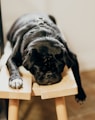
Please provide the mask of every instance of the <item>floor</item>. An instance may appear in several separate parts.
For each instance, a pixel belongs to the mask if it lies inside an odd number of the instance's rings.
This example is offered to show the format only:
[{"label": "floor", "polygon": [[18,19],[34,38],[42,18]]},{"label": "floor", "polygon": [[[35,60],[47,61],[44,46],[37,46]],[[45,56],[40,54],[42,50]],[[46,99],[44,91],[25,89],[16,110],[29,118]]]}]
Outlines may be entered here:
[{"label": "floor", "polygon": [[[85,102],[81,105],[75,101],[74,96],[72,96],[66,97],[67,110],[68,114],[68,119],[71,120],[95,120],[95,70],[93,70],[91,71],[83,72],[81,73],[82,83],[86,92],[87,96],[87,98]],[[43,100],[43,101],[39,98],[41,97],[33,97],[31,101],[21,101],[20,105],[19,116],[19,120],[57,120],[57,119],[55,108],[54,99],[48,100]]]}]

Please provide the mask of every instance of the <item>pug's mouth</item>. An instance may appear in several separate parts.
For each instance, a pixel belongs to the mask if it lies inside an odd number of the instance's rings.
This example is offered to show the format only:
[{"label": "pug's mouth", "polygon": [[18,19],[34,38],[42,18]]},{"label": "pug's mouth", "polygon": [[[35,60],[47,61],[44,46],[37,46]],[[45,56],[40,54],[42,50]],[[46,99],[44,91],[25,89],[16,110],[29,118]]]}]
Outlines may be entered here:
[{"label": "pug's mouth", "polygon": [[36,78],[36,82],[40,85],[50,85],[55,84],[61,81],[62,77],[63,76],[59,76],[49,73],[47,73],[47,74],[38,78]]}]

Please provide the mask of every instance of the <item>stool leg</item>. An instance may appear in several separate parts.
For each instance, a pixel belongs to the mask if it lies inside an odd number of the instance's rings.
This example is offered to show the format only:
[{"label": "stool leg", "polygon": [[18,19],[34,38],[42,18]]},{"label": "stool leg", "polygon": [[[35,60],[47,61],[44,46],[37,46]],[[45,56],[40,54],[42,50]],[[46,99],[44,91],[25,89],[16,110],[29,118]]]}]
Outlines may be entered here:
[{"label": "stool leg", "polygon": [[67,115],[66,106],[65,101],[65,97],[59,97],[61,98],[57,98],[55,99],[56,107],[57,116],[58,120],[68,120]]},{"label": "stool leg", "polygon": [[10,99],[9,102],[8,116],[8,120],[18,120],[18,112],[19,104],[19,100],[14,99]]}]

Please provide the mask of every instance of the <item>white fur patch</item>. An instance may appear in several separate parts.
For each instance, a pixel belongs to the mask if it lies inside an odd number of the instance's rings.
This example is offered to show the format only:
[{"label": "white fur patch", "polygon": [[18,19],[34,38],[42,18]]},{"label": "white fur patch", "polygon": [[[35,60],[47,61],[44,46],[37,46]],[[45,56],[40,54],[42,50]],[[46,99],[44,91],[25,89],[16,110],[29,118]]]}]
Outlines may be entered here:
[{"label": "white fur patch", "polygon": [[11,81],[9,81],[9,85],[10,87],[15,89],[19,89],[23,87],[23,83],[22,79],[15,79]]}]

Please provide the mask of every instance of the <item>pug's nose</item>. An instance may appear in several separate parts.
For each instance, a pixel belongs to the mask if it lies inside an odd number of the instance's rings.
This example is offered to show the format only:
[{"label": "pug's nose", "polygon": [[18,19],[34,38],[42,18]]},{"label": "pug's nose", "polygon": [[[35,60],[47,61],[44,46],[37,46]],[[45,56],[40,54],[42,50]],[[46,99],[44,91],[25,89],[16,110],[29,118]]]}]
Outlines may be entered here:
[{"label": "pug's nose", "polygon": [[49,78],[47,79],[52,78],[52,73],[51,72],[47,72],[46,74],[46,78]]}]

